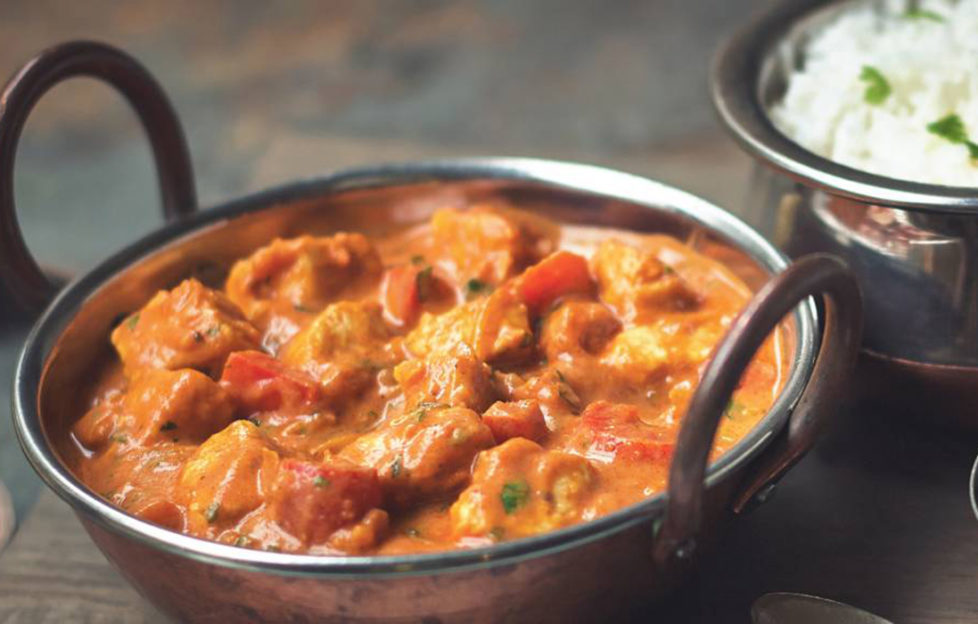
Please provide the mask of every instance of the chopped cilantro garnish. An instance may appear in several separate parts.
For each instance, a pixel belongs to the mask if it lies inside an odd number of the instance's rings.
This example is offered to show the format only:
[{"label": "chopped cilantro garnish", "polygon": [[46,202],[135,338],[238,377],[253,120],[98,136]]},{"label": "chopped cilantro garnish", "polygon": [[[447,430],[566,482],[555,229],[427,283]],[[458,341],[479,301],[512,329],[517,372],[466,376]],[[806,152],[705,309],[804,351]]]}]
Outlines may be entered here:
[{"label": "chopped cilantro garnish", "polygon": [[433,267],[429,265],[420,270],[417,274],[416,279],[416,284],[418,296],[418,299],[423,302],[430,296],[431,284],[431,278],[433,270]]},{"label": "chopped cilantro garnish", "polygon": [[327,479],[321,475],[317,475],[313,481],[314,486],[318,488],[323,488],[328,487],[331,483],[329,479]]},{"label": "chopped cilantro garnish", "polygon": [[866,83],[866,87],[864,93],[864,100],[868,103],[874,105],[879,105],[885,101],[892,91],[889,83],[880,71],[875,67],[863,65],[859,78],[862,82]]},{"label": "chopped cilantro garnish", "polygon": [[483,292],[491,290],[490,285],[483,281],[476,278],[471,278],[465,283],[464,287],[466,298],[472,298]]},{"label": "chopped cilantro garnish", "polygon": [[206,333],[207,336],[212,338],[217,336],[220,332],[220,325],[215,325],[207,330]]},{"label": "chopped cilantro garnish", "polygon": [[512,514],[526,504],[530,494],[529,485],[524,481],[505,482],[500,494],[500,499],[506,514]]},{"label": "chopped cilantro garnish", "polygon": [[220,503],[214,502],[208,506],[205,512],[205,518],[207,522],[211,524],[215,522],[218,516],[220,508]]},{"label": "chopped cilantro garnish", "polygon": [[293,310],[303,313],[311,314],[316,312],[315,310],[304,305],[299,303],[293,303]]},{"label": "chopped cilantro garnish", "polygon": [[134,330],[140,319],[140,313],[136,313],[128,318],[126,322],[126,325],[129,330]]},{"label": "chopped cilantro garnish", "polygon": [[241,535],[243,536],[238,536],[234,542],[234,546],[242,547],[246,545],[249,541],[249,537]]},{"label": "chopped cilantro garnish", "polygon": [[941,15],[933,11],[919,8],[908,8],[903,15],[904,18],[911,19],[923,19],[941,23],[945,22],[945,18]]},{"label": "chopped cilantro garnish", "polygon": [[165,422],[160,426],[160,431],[169,431],[177,428],[179,426],[174,422],[169,420]]},{"label": "chopped cilantro garnish", "polygon": [[506,530],[502,527],[495,527],[489,531],[488,535],[492,540],[496,541],[500,541],[504,536]]},{"label": "chopped cilantro garnish", "polygon": [[111,436],[110,439],[115,442],[122,444],[127,443],[128,439],[126,435],[121,433],[116,433]]},{"label": "chopped cilantro garnish", "polygon": [[970,140],[963,122],[957,114],[952,113],[944,117],[927,125],[927,130],[932,133],[952,143],[959,144],[966,146],[972,159],[978,159],[978,145]]},{"label": "chopped cilantro garnish", "polygon": [[412,264],[416,265],[420,265],[425,264],[426,260],[425,260],[424,256],[420,255],[421,254],[417,254],[412,256],[410,260]]},{"label": "chopped cilantro garnish", "polygon": [[390,472],[392,478],[398,478],[402,471],[402,458],[399,454],[394,460],[391,465]]},{"label": "chopped cilantro garnish", "polygon": [[415,409],[410,412],[409,417],[416,418],[417,422],[422,422],[429,410],[440,408],[449,407],[445,404],[436,402],[426,402],[419,403]]}]

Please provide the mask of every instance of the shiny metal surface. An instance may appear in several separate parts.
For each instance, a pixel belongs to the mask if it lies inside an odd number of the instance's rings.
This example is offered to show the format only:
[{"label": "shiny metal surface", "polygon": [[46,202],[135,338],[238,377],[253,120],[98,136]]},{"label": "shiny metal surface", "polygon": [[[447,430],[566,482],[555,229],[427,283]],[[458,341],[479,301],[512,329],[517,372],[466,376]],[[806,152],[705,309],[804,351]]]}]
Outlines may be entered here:
[{"label": "shiny metal surface", "polygon": [[779,3],[741,29],[722,47],[714,61],[711,82],[713,99],[720,116],[741,145],[759,161],[747,203],[747,219],[792,256],[824,250],[843,257],[859,277],[865,296],[867,317],[864,344],[870,356],[884,362],[899,361],[905,372],[909,366],[924,386],[945,367],[967,370],[973,383],[978,376],[978,188],[947,187],[896,180],[845,167],[809,152],[778,131],[768,119],[767,108],[783,94],[789,72],[804,62],[804,46],[814,30],[860,0],[791,0]]},{"label": "shiny metal surface", "polygon": [[[682,579],[656,566],[652,560],[653,528],[668,502],[662,494],[596,521],[528,539],[472,550],[420,555],[370,557],[328,557],[275,553],[236,548],[167,531],[129,516],[90,491],[65,468],[55,432],[74,416],[74,389],[86,381],[91,362],[109,352],[104,336],[117,319],[142,304],[153,292],[193,275],[218,285],[230,263],[276,236],[332,231],[371,224],[366,232],[376,234],[423,220],[438,206],[500,200],[570,222],[672,233],[705,254],[720,258],[755,289],[788,263],[766,240],[731,215],[700,199],[652,181],[596,167],[537,160],[477,159],[378,167],[290,185],[241,199],[167,226],[132,245],[68,286],[44,313],[25,345],[15,378],[15,423],[25,451],[50,488],[71,503],[102,550],[146,596],[175,616],[213,622],[247,612],[274,619],[299,614],[370,619],[398,616],[408,619],[435,614],[447,619],[497,619],[500,609],[554,619],[599,609],[620,609],[662,593]],[[793,355],[788,385],[771,411],[745,439],[709,467],[703,508],[702,552],[708,552],[750,467],[783,428],[810,375],[815,355],[815,310],[811,301],[797,308],[787,325]],[[600,569],[628,570],[627,583],[618,575],[601,575]]]},{"label": "shiny metal surface", "polygon": [[891,624],[888,620],[852,606],[820,597],[796,593],[779,593],[764,594],[752,605],[751,614],[753,624]]}]

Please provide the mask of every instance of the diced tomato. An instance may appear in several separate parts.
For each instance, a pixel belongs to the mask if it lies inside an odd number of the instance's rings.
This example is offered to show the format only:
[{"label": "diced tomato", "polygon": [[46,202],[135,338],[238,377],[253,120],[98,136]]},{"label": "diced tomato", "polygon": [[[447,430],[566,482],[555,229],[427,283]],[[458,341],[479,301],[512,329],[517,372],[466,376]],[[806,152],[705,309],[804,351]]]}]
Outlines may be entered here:
[{"label": "diced tomato", "polygon": [[226,362],[220,383],[235,400],[241,410],[249,415],[254,413],[276,411],[307,412],[318,407],[322,400],[319,386],[312,377],[301,371],[289,368],[280,361],[266,354],[255,351],[239,351],[231,354]]},{"label": "diced tomato", "polygon": [[511,438],[520,437],[539,442],[545,438],[548,432],[538,401],[530,400],[523,400],[514,402],[496,402],[485,412],[482,419],[492,432],[496,443],[499,444]]},{"label": "diced tomato", "polygon": [[322,544],[338,529],[356,522],[371,509],[376,508],[381,503],[381,488],[375,470],[337,461],[321,464],[289,459],[282,462],[273,489],[271,507],[273,518],[283,529],[307,544]]},{"label": "diced tomato", "polygon": [[412,264],[396,266],[387,271],[384,277],[381,289],[381,298],[386,318],[396,325],[401,326],[409,324],[414,321],[420,311],[421,305],[421,293],[419,287],[419,277],[426,268]]},{"label": "diced tomato", "polygon": [[672,439],[660,428],[642,423],[638,416],[638,408],[633,405],[612,403],[605,401],[596,401],[588,406],[581,415],[581,424],[589,440],[589,450],[608,455],[611,460],[617,459],[647,461],[667,461],[673,453],[674,443],[662,441]]},{"label": "diced tomato", "polygon": [[594,282],[590,274],[587,262],[583,257],[566,251],[557,251],[525,271],[518,281],[518,293],[532,314],[539,314],[558,298],[573,293],[588,293],[593,291]]}]

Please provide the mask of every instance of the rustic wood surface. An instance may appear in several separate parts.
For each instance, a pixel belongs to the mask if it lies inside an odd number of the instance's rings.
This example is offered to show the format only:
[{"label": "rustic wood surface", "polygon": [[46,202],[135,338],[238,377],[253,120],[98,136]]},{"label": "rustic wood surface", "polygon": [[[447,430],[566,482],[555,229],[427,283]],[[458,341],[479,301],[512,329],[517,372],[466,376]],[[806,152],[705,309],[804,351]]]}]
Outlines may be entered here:
[{"label": "rustic wood surface", "polygon": [[[204,205],[292,179],[368,162],[493,153],[575,159],[607,165],[668,181],[736,210],[749,182],[750,161],[720,131],[709,109],[705,85],[707,59],[717,40],[763,1],[687,2],[676,0],[602,2],[353,2],[227,3],[191,1],[65,3],[52,1],[0,3],[0,75],[7,75],[40,47],[71,37],[94,37],[121,45],[143,59],[169,91],[186,124]],[[773,500],[733,524],[722,548],[702,566],[693,580],[664,604],[648,606],[647,622],[747,622],[750,602],[767,591],[801,591],[852,603],[901,623],[978,622],[978,525],[968,506],[967,476],[978,445],[977,435],[929,427],[926,414],[904,414],[900,407],[864,400],[848,409],[840,426],[788,475]],[[65,267],[85,267],[158,222],[149,154],[130,115],[114,97],[84,81],[57,88],[30,120],[18,164],[17,195],[29,241],[43,261]],[[15,448],[7,418],[0,418],[0,475],[10,488],[23,523],[12,544],[0,556],[0,622],[160,622],[160,618],[118,575],[91,544],[67,506],[46,491],[34,502],[39,486]],[[9,405],[7,383],[26,325],[0,327],[0,405]]]}]

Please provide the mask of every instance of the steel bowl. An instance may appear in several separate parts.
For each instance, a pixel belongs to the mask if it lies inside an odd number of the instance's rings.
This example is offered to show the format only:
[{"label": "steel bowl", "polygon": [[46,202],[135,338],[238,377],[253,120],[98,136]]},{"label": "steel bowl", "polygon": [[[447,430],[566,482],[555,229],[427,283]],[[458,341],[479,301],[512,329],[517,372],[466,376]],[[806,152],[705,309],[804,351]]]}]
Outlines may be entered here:
[{"label": "steel bowl", "polygon": [[[152,143],[169,223],[107,259],[56,294],[33,327],[17,363],[13,397],[15,427],[25,453],[48,487],[70,504],[98,547],[126,578],[157,607],[182,621],[486,621],[490,620],[569,621],[592,615],[607,616],[650,601],[682,581],[691,565],[716,542],[729,516],[765,499],[780,476],[808,450],[834,410],[854,361],[861,324],[861,301],[855,280],[841,262],[822,255],[791,263],[766,240],[731,214],[686,193],[640,177],[584,165],[529,159],[472,159],[371,167],[293,183],[197,212],[189,158],[176,118],[162,91],[139,64],[119,51],[100,44],[79,42],[46,50],[12,79],[0,101],[0,275],[9,295],[26,308],[41,306],[54,291],[25,248],[16,224],[11,185],[15,144],[31,107],[48,88],[64,78],[81,75],[99,78],[119,89],[136,109]],[[64,429],[77,416],[77,388],[91,381],[92,364],[112,355],[106,336],[117,320],[143,304],[153,293],[192,275],[210,284],[220,284],[231,262],[277,236],[337,231],[370,214],[370,233],[378,234],[421,221],[441,205],[487,200],[503,201],[568,222],[670,233],[727,264],[758,292],[716,350],[683,423],[670,473],[668,494],[661,494],[596,520],[534,537],[466,550],[398,556],[314,556],[250,550],[198,539],[147,523],[115,507],[84,485],[65,465]],[[790,349],[790,371],[782,394],[761,422],[731,450],[708,465],[708,456],[717,424],[747,362],[763,340],[780,322]],[[822,297],[825,315],[820,327],[813,297]]]},{"label": "steel bowl", "polygon": [[810,152],[780,132],[769,119],[768,108],[783,96],[790,73],[804,64],[806,44],[821,27],[856,4],[874,0],[784,0],[746,24],[718,50],[711,72],[711,90],[715,107],[730,132],[757,161],[744,213],[747,220],[793,257],[819,250],[841,256],[858,276],[865,298],[867,322],[864,334],[862,367],[866,374],[866,393],[904,405],[926,408],[927,417],[978,426],[972,393],[978,374],[978,188],[951,187],[898,180],[847,167]]}]

